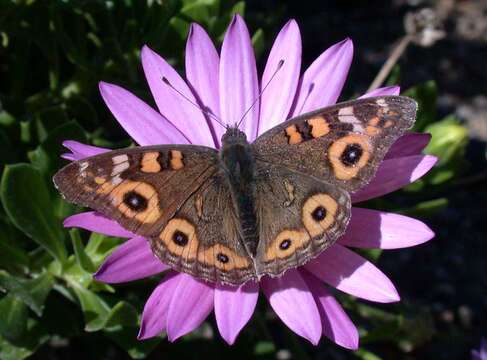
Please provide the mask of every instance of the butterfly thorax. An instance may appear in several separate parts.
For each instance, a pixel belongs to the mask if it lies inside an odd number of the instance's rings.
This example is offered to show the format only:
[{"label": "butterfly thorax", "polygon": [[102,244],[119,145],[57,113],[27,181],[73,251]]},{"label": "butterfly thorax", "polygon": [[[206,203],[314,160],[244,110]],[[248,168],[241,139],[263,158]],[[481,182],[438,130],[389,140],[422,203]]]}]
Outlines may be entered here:
[{"label": "butterfly thorax", "polygon": [[234,127],[230,127],[222,137],[222,147],[220,153],[220,157],[227,180],[231,189],[233,203],[236,214],[239,218],[241,226],[241,236],[245,247],[251,256],[255,256],[258,243],[255,211],[254,202],[254,161],[251,149],[244,132]]}]

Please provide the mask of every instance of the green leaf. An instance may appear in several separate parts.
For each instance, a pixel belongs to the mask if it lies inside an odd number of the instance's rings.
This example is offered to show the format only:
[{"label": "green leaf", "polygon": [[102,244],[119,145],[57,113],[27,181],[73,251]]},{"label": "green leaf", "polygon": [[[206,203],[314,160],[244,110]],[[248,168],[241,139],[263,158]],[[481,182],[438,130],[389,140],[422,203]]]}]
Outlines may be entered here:
[{"label": "green leaf", "polygon": [[33,311],[39,316],[41,316],[44,308],[45,301],[53,286],[54,279],[47,271],[33,279],[26,280],[17,278],[10,275],[4,271],[0,271],[0,287],[15,295],[20,299]]},{"label": "green leaf", "polygon": [[105,326],[110,310],[109,306],[106,303],[100,296],[76,283],[70,283],[80,302],[85,321],[85,331],[90,332],[101,330]]},{"label": "green leaf", "polygon": [[39,141],[45,141],[48,135],[52,130],[69,121],[69,117],[63,107],[59,106],[55,106],[50,108],[44,109],[38,112],[37,111],[35,124],[37,132],[37,136]]},{"label": "green leaf", "polygon": [[429,217],[441,211],[445,210],[448,206],[448,198],[439,198],[437,199],[431,200],[418,203],[413,207],[399,212],[402,214],[409,216],[422,218]]},{"label": "green leaf", "polygon": [[105,334],[126,351],[132,359],[143,359],[147,357],[150,353],[159,343],[162,339],[159,337],[147,340],[141,341],[137,340],[138,327],[118,327],[115,329],[105,330]]},{"label": "green leaf", "polygon": [[265,49],[265,40],[264,33],[262,29],[259,29],[253,34],[252,39],[252,44],[254,49],[255,55],[257,59],[262,55]]},{"label": "green leaf", "polygon": [[73,229],[69,231],[71,238],[75,254],[76,260],[80,267],[87,272],[92,273],[96,271],[96,267],[95,266],[86,252],[81,240],[78,229]]},{"label": "green leaf", "polygon": [[15,119],[11,114],[4,110],[0,111],[0,126],[4,126],[6,127],[10,126],[15,123]]},{"label": "green leaf", "polygon": [[243,17],[245,13],[245,7],[246,5],[244,1],[239,1],[233,6],[230,12],[230,15],[233,16],[234,14],[238,14],[242,16]]},{"label": "green leaf", "polygon": [[418,108],[417,119],[414,126],[414,131],[419,131],[423,130],[426,126],[436,120],[436,104],[438,92],[437,86],[435,81],[431,80],[423,84],[416,86],[405,91],[404,95],[414,98],[418,103]]},{"label": "green leaf", "polygon": [[29,349],[24,347],[16,346],[12,344],[8,341],[0,336],[0,359],[5,360],[22,360],[27,358],[34,353],[35,349]]},{"label": "green leaf", "polygon": [[64,243],[64,235],[61,229],[61,225],[59,220],[55,218],[53,209],[46,185],[39,171],[32,166],[27,164],[15,164],[5,168],[0,187],[1,197],[5,209],[13,224],[39,244],[45,248],[51,255],[62,263],[66,260],[66,249]]},{"label": "green leaf", "polygon": [[426,127],[425,131],[431,134],[432,138],[425,150],[426,153],[438,156],[439,160],[437,166],[443,166],[464,156],[467,143],[468,143],[468,130],[463,126],[459,122],[454,116],[449,116],[438,122],[432,124]]},{"label": "green leaf", "polygon": [[354,354],[358,357],[363,360],[382,360],[382,358],[367,350],[363,348],[361,348],[354,352]]},{"label": "green leaf", "polygon": [[209,22],[210,14],[210,10],[207,4],[203,1],[198,1],[191,4],[186,5],[182,8],[180,12],[188,17],[192,20],[200,24],[206,24]]},{"label": "green leaf", "polygon": [[36,166],[41,172],[49,178],[53,175],[55,171],[56,171],[66,162],[59,156],[67,150],[62,146],[63,141],[68,140],[76,140],[82,142],[87,142],[85,132],[76,121],[71,121],[61,125],[50,131],[44,141],[37,148],[37,149],[29,154],[32,164]]},{"label": "green leaf", "polygon": [[262,356],[274,354],[276,350],[276,348],[273,342],[269,341],[258,341],[255,346],[254,350],[254,354],[258,356]]},{"label": "green leaf", "polygon": [[125,327],[136,327],[138,323],[138,314],[136,309],[130,304],[124,301],[119,301],[111,310],[107,317],[105,325],[106,328],[110,328],[118,326]]},{"label": "green leaf", "polygon": [[406,190],[413,191],[419,191],[426,185],[439,185],[451,180],[465,168],[466,164],[464,157],[468,141],[468,132],[466,128],[460,124],[454,116],[449,116],[444,119],[426,127],[425,131],[431,133],[432,138],[425,150],[425,153],[437,156],[440,159],[433,169],[423,178],[407,187]]},{"label": "green leaf", "polygon": [[0,359],[5,360],[21,360],[26,358],[35,352],[37,348],[48,340],[49,336],[41,325],[36,321],[30,318],[27,323],[27,330],[22,339],[18,339],[12,342],[7,339],[0,336]]},{"label": "green leaf", "polygon": [[0,314],[2,314],[2,318],[0,322],[0,334],[5,338],[11,341],[14,341],[21,338],[27,330],[28,309],[24,302],[14,295],[12,294],[8,294],[0,300]]},{"label": "green leaf", "polygon": [[20,238],[24,236],[10,223],[7,218],[2,217],[0,220],[0,267],[5,268],[9,266],[20,267],[29,265],[29,259],[26,252],[22,247],[22,242]]}]

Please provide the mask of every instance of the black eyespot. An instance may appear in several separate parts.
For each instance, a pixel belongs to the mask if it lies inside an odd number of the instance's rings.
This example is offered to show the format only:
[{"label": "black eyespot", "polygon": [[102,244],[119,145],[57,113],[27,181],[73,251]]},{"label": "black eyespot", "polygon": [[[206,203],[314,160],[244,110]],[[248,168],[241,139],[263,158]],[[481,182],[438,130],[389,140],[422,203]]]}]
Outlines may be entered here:
[{"label": "black eyespot", "polygon": [[314,220],[317,221],[321,221],[324,219],[325,219],[327,213],[326,209],[323,206],[319,206],[315,208],[311,214]]},{"label": "black eyespot", "polygon": [[286,239],[284,240],[279,244],[279,248],[282,250],[288,250],[291,245],[291,241],[290,239]]},{"label": "black eyespot", "polygon": [[175,231],[173,234],[172,239],[175,244],[179,246],[185,246],[188,242],[188,236],[184,233],[180,231]]},{"label": "black eyespot", "polygon": [[222,253],[218,253],[216,257],[219,262],[224,263],[228,263],[229,261],[229,260],[228,256]]},{"label": "black eyespot", "polygon": [[352,144],[348,144],[342,153],[340,159],[342,163],[346,166],[352,166],[356,164],[360,159],[362,157],[363,151],[361,144],[353,143]]},{"label": "black eyespot", "polygon": [[130,191],[126,193],[125,193],[123,197],[123,201],[125,205],[129,207],[131,210],[139,212],[142,211],[146,210],[148,206],[148,202],[146,198],[140,194],[134,191]]}]

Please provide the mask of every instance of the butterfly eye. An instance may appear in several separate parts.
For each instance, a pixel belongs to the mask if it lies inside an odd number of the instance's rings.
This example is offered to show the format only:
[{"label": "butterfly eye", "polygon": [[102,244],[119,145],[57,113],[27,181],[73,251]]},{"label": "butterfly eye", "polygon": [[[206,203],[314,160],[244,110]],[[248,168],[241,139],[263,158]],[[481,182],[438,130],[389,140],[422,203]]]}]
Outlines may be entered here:
[{"label": "butterfly eye", "polygon": [[289,249],[292,244],[292,240],[290,239],[286,239],[282,241],[281,241],[279,245],[279,247],[281,250],[285,250]]},{"label": "butterfly eye", "polygon": [[314,220],[317,221],[321,221],[325,219],[326,215],[326,208],[325,208],[322,206],[317,206],[313,211],[311,214]]},{"label": "butterfly eye", "polygon": [[196,258],[199,240],[196,235],[195,228],[188,220],[179,218],[173,218],[168,223],[159,236],[159,238],[164,244],[170,253],[179,256],[184,252],[185,258],[190,260]]},{"label": "butterfly eye", "polygon": [[214,266],[220,270],[226,271],[230,271],[236,269],[247,268],[250,264],[248,260],[244,257],[240,256],[236,253],[227,247],[220,244],[216,244],[203,250],[198,253],[198,261],[209,266]]},{"label": "butterfly eye", "polygon": [[147,209],[148,205],[148,202],[146,198],[140,194],[135,191],[130,191],[126,193],[125,193],[123,197],[123,203],[127,206],[132,210],[138,212],[142,211]]},{"label": "butterfly eye", "polygon": [[222,263],[225,264],[229,262],[229,257],[226,255],[222,253],[218,253],[216,257],[217,260]]},{"label": "butterfly eye", "polygon": [[310,238],[307,232],[303,230],[285,230],[278,234],[266,251],[266,260],[270,261],[279,258],[285,258],[290,256],[294,254],[296,250],[305,246],[309,242]]},{"label": "butterfly eye", "polygon": [[100,193],[107,194],[111,199],[113,205],[117,207],[120,212],[125,216],[139,221],[144,224],[150,224],[156,222],[160,217],[160,210],[159,197],[157,192],[153,186],[147,183],[127,180],[117,185],[114,185],[110,182],[105,182],[100,188]]},{"label": "butterfly eye", "polygon": [[180,231],[175,231],[172,236],[172,240],[175,244],[179,246],[183,246],[187,245],[188,241],[188,236],[184,233]]},{"label": "butterfly eye", "polygon": [[305,202],[302,211],[302,220],[305,227],[311,236],[317,236],[322,234],[334,223],[336,214],[338,209],[338,204],[329,194],[320,193],[309,197]]},{"label": "butterfly eye", "polygon": [[330,146],[328,152],[328,157],[336,177],[341,180],[349,180],[355,177],[358,173],[367,163],[370,157],[370,144],[366,136],[357,134],[351,134],[335,140]]}]

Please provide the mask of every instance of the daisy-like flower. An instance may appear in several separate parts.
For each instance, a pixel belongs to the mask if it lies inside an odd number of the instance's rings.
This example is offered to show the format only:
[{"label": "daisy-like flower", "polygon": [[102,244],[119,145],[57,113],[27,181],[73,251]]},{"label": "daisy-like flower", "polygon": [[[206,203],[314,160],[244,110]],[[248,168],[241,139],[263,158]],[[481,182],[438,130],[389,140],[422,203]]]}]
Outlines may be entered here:
[{"label": "daisy-like flower", "polygon": [[[354,207],[350,223],[345,234],[331,247],[302,267],[289,270],[280,278],[263,277],[259,283],[249,282],[239,287],[208,283],[172,270],[153,255],[147,240],[124,229],[115,222],[94,212],[85,212],[65,219],[65,227],[77,227],[112,236],[129,238],[108,257],[94,276],[97,280],[108,283],[127,282],[165,272],[164,276],[147,301],[142,316],[139,339],[154,337],[165,331],[169,340],[173,341],[195,329],[214,311],[219,332],[228,344],[232,344],[253,313],[261,290],[276,314],[293,331],[316,345],[323,335],[342,346],[351,349],[358,348],[358,331],[327,286],[366,300],[384,303],[399,301],[399,296],[393,283],[374,265],[348,248],[371,248],[392,249],[413,246],[430,240],[435,234],[420,221],[401,215]],[[313,62],[301,76],[301,38],[297,23],[292,19],[282,29],[275,40],[259,84],[254,54],[248,30],[242,18],[237,15],[233,19],[227,31],[219,54],[205,31],[197,23],[191,26],[187,42],[185,63],[186,81],[161,57],[147,46],[143,47],[141,55],[144,72],[159,111],[155,110],[128,91],[116,85],[100,82],[101,95],[118,122],[139,145],[170,144],[198,144],[219,148],[224,129],[163,82],[163,76],[187,98],[200,104],[225,121],[239,119],[257,97],[262,84],[267,84],[282,59],[283,64],[260,99],[247,115],[241,127],[251,142],[263,132],[292,117],[335,103],[342,89],[351,63],[353,51],[352,41],[348,38],[330,47]],[[400,138],[391,148],[370,184],[351,196],[354,203],[389,193],[414,181],[426,173],[436,162],[436,157],[420,154],[430,138],[427,134],[410,133]],[[72,152],[63,156],[70,160],[77,160],[109,150],[67,141],[63,144]],[[396,86],[378,89],[363,96],[397,95],[400,89]]]},{"label": "daisy-like flower", "polygon": [[474,360],[487,360],[487,339],[483,338],[481,340],[480,349],[478,350],[472,350],[471,355],[471,359]]}]

